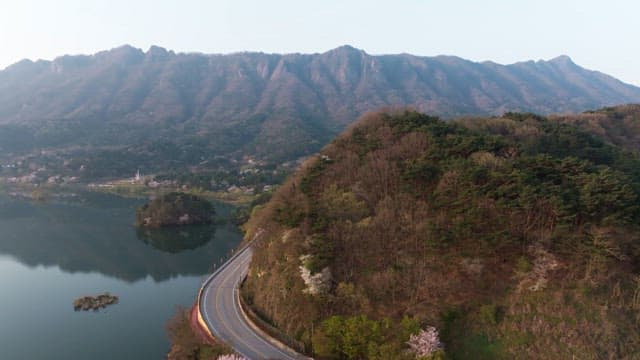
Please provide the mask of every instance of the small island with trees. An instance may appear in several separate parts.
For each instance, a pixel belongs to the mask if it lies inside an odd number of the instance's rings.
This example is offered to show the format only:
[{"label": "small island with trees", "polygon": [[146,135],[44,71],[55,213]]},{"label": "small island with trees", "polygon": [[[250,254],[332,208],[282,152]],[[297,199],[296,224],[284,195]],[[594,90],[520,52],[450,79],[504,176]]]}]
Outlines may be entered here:
[{"label": "small island with trees", "polygon": [[78,298],[74,300],[73,305],[75,311],[85,311],[92,310],[96,311],[102,308],[118,303],[119,298],[107,292],[96,296],[83,296]]},{"label": "small island with trees", "polygon": [[214,221],[215,213],[215,209],[212,203],[205,199],[195,195],[176,192],[172,192],[161,196],[144,205],[137,210],[136,217],[136,226],[141,227],[151,227],[155,228],[162,227],[205,224],[209,224]]}]

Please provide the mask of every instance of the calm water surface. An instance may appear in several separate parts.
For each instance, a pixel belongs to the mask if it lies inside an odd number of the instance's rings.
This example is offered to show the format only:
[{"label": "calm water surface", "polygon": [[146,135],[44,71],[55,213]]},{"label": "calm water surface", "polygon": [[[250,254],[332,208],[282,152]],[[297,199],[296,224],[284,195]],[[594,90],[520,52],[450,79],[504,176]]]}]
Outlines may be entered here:
[{"label": "calm water surface", "polygon": [[[166,231],[136,231],[133,225],[135,209],[142,201],[99,194],[85,194],[74,197],[51,199],[43,203],[15,199],[0,195],[0,359],[163,359],[169,347],[164,324],[175,312],[177,306],[191,307],[203,276],[241,240],[241,234],[231,225],[223,225]],[[106,292],[120,296],[119,303],[98,312],[75,312],[71,304],[76,297]],[[218,214],[225,216],[231,209],[217,203]]]}]

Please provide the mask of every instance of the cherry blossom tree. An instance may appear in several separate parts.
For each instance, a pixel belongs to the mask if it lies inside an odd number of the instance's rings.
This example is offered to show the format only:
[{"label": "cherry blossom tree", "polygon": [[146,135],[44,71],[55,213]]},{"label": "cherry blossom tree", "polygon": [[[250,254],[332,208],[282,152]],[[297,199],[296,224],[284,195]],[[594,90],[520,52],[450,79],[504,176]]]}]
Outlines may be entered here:
[{"label": "cherry blossom tree", "polygon": [[431,356],[438,351],[443,349],[443,345],[440,341],[438,331],[435,327],[429,325],[426,329],[422,329],[418,334],[411,335],[409,340],[407,343],[413,352],[419,357]]},{"label": "cherry blossom tree", "polygon": [[249,360],[244,357],[239,355],[233,354],[228,354],[226,355],[221,355],[215,360]]}]

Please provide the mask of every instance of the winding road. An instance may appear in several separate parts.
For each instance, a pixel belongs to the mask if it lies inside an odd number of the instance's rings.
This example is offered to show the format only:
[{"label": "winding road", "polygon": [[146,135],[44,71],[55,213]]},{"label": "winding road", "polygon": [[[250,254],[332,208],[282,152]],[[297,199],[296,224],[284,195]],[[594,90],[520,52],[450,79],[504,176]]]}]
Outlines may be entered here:
[{"label": "winding road", "polygon": [[282,345],[276,345],[274,341],[252,327],[244,316],[239,304],[239,285],[247,272],[253,250],[249,246],[243,248],[211,275],[204,284],[200,294],[199,310],[204,321],[213,335],[230,346],[238,353],[251,360],[264,360],[268,359],[287,360],[296,360],[309,359]]}]

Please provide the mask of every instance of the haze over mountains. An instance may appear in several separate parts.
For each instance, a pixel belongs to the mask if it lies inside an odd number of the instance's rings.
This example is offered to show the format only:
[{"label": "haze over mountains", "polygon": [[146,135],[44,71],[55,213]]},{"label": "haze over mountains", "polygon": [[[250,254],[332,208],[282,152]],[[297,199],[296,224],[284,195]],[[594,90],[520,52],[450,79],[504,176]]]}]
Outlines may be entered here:
[{"label": "haze over mountains", "polygon": [[21,61],[0,72],[0,146],[4,152],[26,152],[40,148],[69,150],[84,147],[134,150],[139,153],[149,152],[158,147],[172,147],[187,155],[175,161],[197,163],[218,155],[250,155],[264,158],[289,159],[316,151],[349,123],[365,112],[389,105],[411,105],[419,110],[446,117],[473,114],[500,114],[506,111],[528,111],[545,114],[555,112],[577,112],[614,104],[640,102],[640,89],[604,74],[582,68],[565,56],[546,61],[531,61],[505,65],[488,62],[476,63],[452,56],[420,57],[407,54],[374,56],[349,46],[343,46],[321,54],[288,54],[240,53],[225,55],[179,54],[152,46],[146,53],[128,45],[89,56],[64,56],[51,61]]}]

